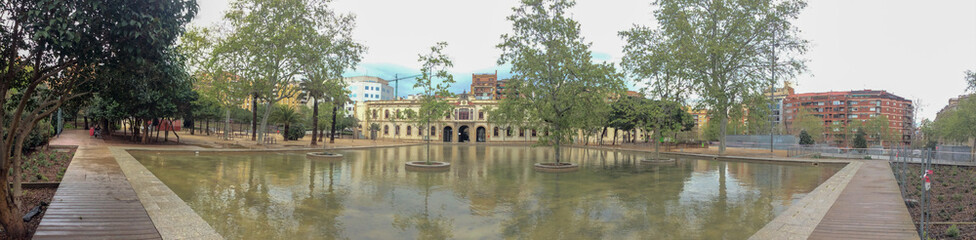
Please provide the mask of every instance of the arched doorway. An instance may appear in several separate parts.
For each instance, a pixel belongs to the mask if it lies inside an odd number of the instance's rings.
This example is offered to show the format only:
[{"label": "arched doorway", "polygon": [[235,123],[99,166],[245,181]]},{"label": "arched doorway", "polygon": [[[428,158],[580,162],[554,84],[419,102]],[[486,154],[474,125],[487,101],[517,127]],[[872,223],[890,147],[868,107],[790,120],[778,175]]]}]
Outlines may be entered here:
[{"label": "arched doorway", "polygon": [[446,126],[448,127],[445,127],[442,134],[443,134],[443,138],[444,142],[452,142],[453,130],[450,126]]},{"label": "arched doorway", "polygon": [[485,127],[481,126],[478,126],[476,130],[476,142],[486,142],[486,131]]},{"label": "arched doorway", "polygon": [[470,142],[469,135],[469,127],[467,126],[460,126],[458,130],[459,135],[458,140],[459,143],[466,142]]}]

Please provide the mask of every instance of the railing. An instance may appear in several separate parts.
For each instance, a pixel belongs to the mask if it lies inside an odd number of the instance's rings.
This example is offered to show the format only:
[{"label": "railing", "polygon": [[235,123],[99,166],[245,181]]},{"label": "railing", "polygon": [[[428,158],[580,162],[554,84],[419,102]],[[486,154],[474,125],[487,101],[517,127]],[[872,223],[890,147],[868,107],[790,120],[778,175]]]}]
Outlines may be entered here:
[{"label": "railing", "polygon": [[[926,157],[930,157],[933,164],[962,165],[976,165],[970,152],[950,151],[920,149],[904,148],[851,148],[824,146],[809,146],[795,145],[788,149],[788,157],[823,157],[838,158],[861,159],[890,159],[895,157],[904,158],[908,162],[921,163]],[[930,156],[925,155],[930,154]]]}]

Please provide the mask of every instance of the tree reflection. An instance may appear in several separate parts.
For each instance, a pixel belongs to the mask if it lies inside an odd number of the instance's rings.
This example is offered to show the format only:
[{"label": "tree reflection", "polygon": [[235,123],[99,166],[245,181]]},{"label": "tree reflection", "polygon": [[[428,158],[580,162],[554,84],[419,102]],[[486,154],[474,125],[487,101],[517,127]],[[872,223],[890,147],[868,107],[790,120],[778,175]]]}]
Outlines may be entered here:
[{"label": "tree reflection", "polygon": [[431,214],[430,209],[430,199],[433,175],[439,175],[443,173],[427,172],[418,172],[419,176],[418,178],[419,182],[423,187],[423,193],[424,197],[422,210],[412,209],[405,210],[415,212],[404,216],[399,213],[394,215],[393,226],[403,231],[413,228],[418,231],[417,239],[447,239],[453,237],[453,227],[450,219],[441,214]]}]

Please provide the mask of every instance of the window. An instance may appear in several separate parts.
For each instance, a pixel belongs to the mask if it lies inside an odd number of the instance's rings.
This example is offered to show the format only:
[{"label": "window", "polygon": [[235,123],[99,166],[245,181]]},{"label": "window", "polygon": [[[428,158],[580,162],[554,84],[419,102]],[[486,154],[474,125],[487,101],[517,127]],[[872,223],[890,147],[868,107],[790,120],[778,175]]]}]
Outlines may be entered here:
[{"label": "window", "polygon": [[372,113],[372,118],[375,119],[377,118],[377,110],[373,110]]},{"label": "window", "polygon": [[385,126],[384,127],[384,135],[389,135],[389,126],[387,125]]},{"label": "window", "polygon": [[519,137],[523,137],[525,136],[524,131],[525,133],[525,129],[524,128],[520,128],[519,131]]},{"label": "window", "polygon": [[841,101],[833,101],[832,104],[835,105],[841,105],[842,104]]},{"label": "window", "polygon": [[385,117],[383,118],[388,119],[390,117],[390,113],[388,109],[386,110],[385,111]]},{"label": "window", "polygon": [[436,127],[432,126],[430,129],[430,135],[436,135]]},{"label": "window", "polygon": [[395,126],[395,133],[393,134],[398,135],[400,134],[400,126]]},{"label": "window", "polygon": [[498,127],[494,127],[493,130],[493,135],[494,137],[498,137],[499,135],[499,131]]},{"label": "window", "polygon": [[506,128],[506,135],[507,137],[511,137],[513,133],[512,129],[510,128]]},{"label": "window", "polygon": [[471,109],[466,108],[462,108],[457,110],[458,116],[458,120],[471,120]]},{"label": "window", "polygon": [[[478,119],[480,120],[484,120],[484,112],[479,110],[478,113]],[[497,129],[496,127],[496,131],[497,133]],[[497,137],[497,134],[496,135]]]},{"label": "window", "polygon": [[423,136],[423,128],[418,128],[418,136]]},{"label": "window", "polygon": [[531,137],[536,137],[537,135],[537,131],[534,129],[532,129],[531,132]]},{"label": "window", "polygon": [[407,126],[406,129],[406,135],[409,136],[411,135],[412,128],[411,126]]}]

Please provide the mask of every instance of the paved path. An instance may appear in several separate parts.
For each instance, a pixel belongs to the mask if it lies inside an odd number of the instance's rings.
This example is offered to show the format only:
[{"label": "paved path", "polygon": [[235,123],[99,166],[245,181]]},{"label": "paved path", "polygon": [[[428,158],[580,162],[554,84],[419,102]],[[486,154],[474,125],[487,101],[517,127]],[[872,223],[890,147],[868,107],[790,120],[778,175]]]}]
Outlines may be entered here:
[{"label": "paved path", "polygon": [[79,146],[71,162],[51,203],[37,229],[33,239],[161,239],[160,235],[129,182],[104,142],[99,139],[90,139],[85,132],[71,131],[52,141],[52,145],[75,145]]},{"label": "paved path", "polygon": [[919,239],[912,219],[904,202],[888,161],[864,161],[864,164],[847,186],[810,236],[809,239]]},{"label": "paved path", "polygon": [[[744,157],[750,159],[772,161],[828,162],[850,161],[847,166],[779,215],[749,239],[919,239],[915,226],[902,197],[889,163],[885,160],[835,160],[788,158],[766,158]],[[681,155],[710,156],[701,154],[673,153]],[[721,157],[735,160],[740,157]]]}]

